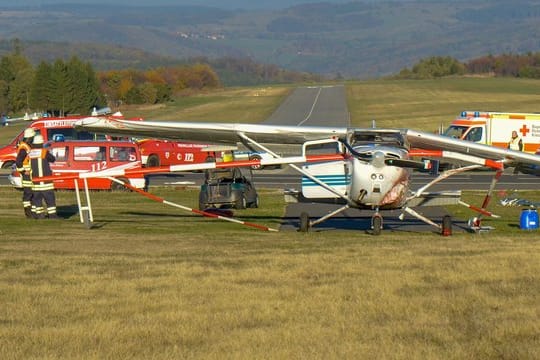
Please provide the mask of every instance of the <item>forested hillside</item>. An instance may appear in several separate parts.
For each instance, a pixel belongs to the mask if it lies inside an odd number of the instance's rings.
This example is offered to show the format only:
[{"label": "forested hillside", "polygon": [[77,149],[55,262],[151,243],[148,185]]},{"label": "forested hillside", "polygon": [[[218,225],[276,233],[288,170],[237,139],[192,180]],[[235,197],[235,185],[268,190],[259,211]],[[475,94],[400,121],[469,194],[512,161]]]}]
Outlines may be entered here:
[{"label": "forested hillside", "polygon": [[[540,4],[534,0],[418,1],[355,1],[340,3],[321,2],[294,6],[286,9],[276,10],[255,9],[235,10],[201,6],[156,6],[146,7],[107,5],[94,6],[62,5],[14,9],[0,11],[0,36],[28,41],[52,41],[65,43],[65,51],[79,55],[79,44],[112,44],[106,53],[113,53],[122,49],[140,49],[156,62],[203,57],[211,59],[230,58],[247,58],[257,63],[270,64],[289,71],[315,73],[330,77],[359,78],[371,78],[394,73],[411,66],[423,58],[434,56],[450,56],[462,62],[488,54],[521,54],[540,51]],[[108,56],[96,48],[94,53],[90,51],[83,57],[102,69],[137,65],[138,53],[132,51],[133,56],[116,56],[116,62],[107,63]]]}]

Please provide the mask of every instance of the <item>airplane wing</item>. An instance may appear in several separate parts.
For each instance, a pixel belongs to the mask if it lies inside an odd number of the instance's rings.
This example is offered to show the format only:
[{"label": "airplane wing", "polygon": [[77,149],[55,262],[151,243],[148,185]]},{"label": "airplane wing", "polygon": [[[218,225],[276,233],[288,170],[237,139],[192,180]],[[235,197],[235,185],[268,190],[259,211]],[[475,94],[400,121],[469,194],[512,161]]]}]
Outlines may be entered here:
[{"label": "airplane wing", "polygon": [[258,124],[224,123],[171,122],[151,121],[137,121],[121,120],[104,117],[89,117],[76,122],[75,127],[98,133],[103,133],[111,135],[128,135],[138,137],[163,138],[165,139],[218,144],[235,144],[242,140],[238,134],[243,134],[260,143],[301,144],[307,141],[336,137],[344,137],[348,128],[289,126],[262,125]]},{"label": "airplane wing", "polygon": [[[524,152],[511,150],[492,146],[485,145],[459,139],[407,129],[406,132],[406,137],[411,147],[428,150],[439,150],[447,152],[453,152],[462,154],[465,161],[467,156],[474,156],[495,161],[501,161],[506,164],[524,163],[537,165],[540,164],[540,156]],[[443,152],[440,157],[445,157]]]},{"label": "airplane wing", "polygon": [[[260,143],[285,144],[302,144],[307,141],[327,139],[331,138],[345,140],[348,132],[361,133],[364,129],[367,133],[375,129],[348,128],[338,127],[285,126],[253,124],[227,123],[139,121],[120,120],[108,117],[89,117],[78,121],[74,127],[93,132],[114,135],[124,135],[208,143],[227,144],[234,144],[241,142],[242,134]],[[439,157],[445,158],[445,153],[453,152],[462,155],[464,161],[468,161],[468,157],[475,157],[510,164],[520,163],[540,165],[540,156],[471,142],[439,135],[407,129],[401,130],[409,145],[413,148],[429,150],[441,150]]]}]

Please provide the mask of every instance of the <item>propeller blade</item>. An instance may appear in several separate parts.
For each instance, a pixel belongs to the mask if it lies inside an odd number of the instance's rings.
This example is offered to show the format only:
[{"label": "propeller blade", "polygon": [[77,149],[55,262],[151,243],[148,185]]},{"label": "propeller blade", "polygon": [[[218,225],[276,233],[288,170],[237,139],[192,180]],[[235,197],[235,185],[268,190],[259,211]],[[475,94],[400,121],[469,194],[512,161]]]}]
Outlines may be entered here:
[{"label": "propeller blade", "polygon": [[431,168],[431,162],[429,161],[419,161],[404,159],[390,158],[386,158],[385,160],[385,164],[391,166],[393,166],[405,168],[410,168],[422,170],[427,170]]}]

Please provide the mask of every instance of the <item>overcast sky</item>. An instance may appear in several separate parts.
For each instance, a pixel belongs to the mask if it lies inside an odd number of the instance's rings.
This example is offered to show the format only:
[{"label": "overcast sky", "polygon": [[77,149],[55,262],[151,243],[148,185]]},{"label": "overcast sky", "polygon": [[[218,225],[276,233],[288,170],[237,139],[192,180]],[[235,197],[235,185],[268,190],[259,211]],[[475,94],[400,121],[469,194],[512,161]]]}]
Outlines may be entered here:
[{"label": "overcast sky", "polygon": [[247,9],[264,8],[268,9],[283,8],[299,4],[306,3],[326,2],[333,3],[340,3],[351,2],[355,0],[272,0],[268,1],[262,0],[20,0],[16,1],[12,0],[0,0],[0,6],[34,6],[38,5],[70,3],[73,4],[100,4],[133,5],[141,6],[180,5],[198,5],[213,6],[228,9],[242,8]]}]

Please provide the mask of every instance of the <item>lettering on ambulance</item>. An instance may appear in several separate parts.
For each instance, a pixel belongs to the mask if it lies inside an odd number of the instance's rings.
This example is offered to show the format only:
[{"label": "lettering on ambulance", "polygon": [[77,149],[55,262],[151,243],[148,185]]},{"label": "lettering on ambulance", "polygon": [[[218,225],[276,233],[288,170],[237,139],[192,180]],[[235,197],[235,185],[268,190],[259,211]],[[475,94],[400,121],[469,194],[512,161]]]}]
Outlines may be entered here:
[{"label": "lettering on ambulance", "polygon": [[536,137],[540,137],[540,125],[534,125],[533,123],[532,127],[531,136]]}]

